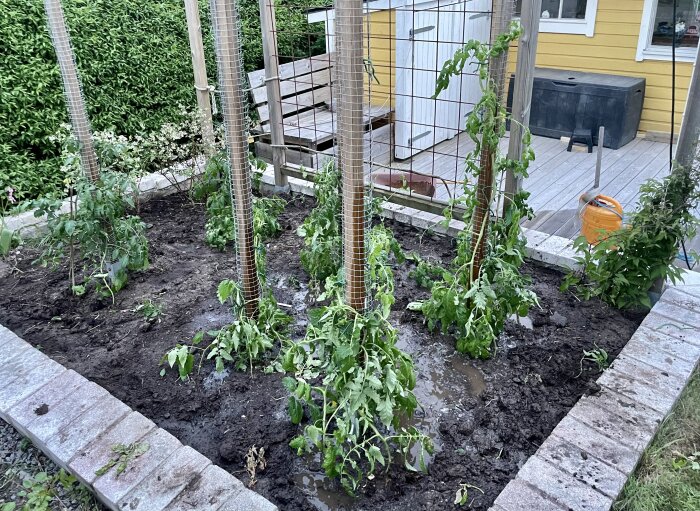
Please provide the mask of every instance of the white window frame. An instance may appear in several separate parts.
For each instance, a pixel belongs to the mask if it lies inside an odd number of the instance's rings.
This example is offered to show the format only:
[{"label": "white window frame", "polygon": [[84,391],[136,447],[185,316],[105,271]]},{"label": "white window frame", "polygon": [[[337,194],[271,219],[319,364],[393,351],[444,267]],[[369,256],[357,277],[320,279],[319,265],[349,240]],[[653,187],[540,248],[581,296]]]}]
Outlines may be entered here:
[{"label": "white window frame", "polygon": [[[640,31],[636,56],[636,61],[653,60],[668,61],[672,61],[672,50],[670,46],[655,46],[651,44],[653,28],[658,4],[658,0],[644,0]],[[681,62],[694,62],[697,52],[697,48],[681,47],[683,48],[676,48],[676,61]]]},{"label": "white window frame", "polygon": [[[598,0],[587,0],[585,19],[540,19],[539,31],[543,33],[549,33],[583,35],[590,37],[594,36],[597,11],[598,4]],[[402,7],[405,5],[421,5],[425,8],[429,8],[433,5],[422,5],[425,4],[439,4],[439,0],[377,0],[372,2],[372,11],[377,10],[389,9],[395,7]],[[317,11],[308,15],[308,20],[310,23],[317,22],[324,22],[326,26],[326,35],[330,32],[334,33],[334,23],[335,13],[333,9],[329,9],[326,11]],[[332,47],[331,36],[327,36],[327,46],[329,52]]]},{"label": "white window frame", "polygon": [[539,29],[540,33],[549,33],[566,34],[583,35],[590,37],[594,37],[596,16],[597,12],[598,0],[587,0],[586,11],[584,19],[558,18],[540,18]]}]

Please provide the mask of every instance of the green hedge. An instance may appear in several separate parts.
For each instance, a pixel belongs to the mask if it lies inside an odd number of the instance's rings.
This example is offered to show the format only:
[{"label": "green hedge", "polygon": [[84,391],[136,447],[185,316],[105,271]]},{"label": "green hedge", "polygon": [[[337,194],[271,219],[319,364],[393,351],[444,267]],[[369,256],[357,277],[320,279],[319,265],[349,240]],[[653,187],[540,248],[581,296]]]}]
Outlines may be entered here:
[{"label": "green hedge", "polygon": [[[144,134],[159,129],[162,124],[180,120],[181,106],[192,107],[196,104],[183,0],[62,0],[85,95],[90,119],[94,130],[111,130],[124,135]],[[61,123],[68,122],[59,71],[47,28],[42,0],[0,0],[0,156],[0,191],[9,185],[16,189],[15,196],[28,199],[57,189],[62,180],[58,158],[60,148],[50,139]],[[322,51],[323,38],[319,34],[308,36],[303,6],[328,0],[281,0],[279,4],[278,23],[281,55],[307,56],[309,52]],[[240,0],[246,71],[262,68],[262,54],[258,7],[258,0]],[[214,80],[216,67],[211,37],[207,0],[199,0],[209,76]]]}]

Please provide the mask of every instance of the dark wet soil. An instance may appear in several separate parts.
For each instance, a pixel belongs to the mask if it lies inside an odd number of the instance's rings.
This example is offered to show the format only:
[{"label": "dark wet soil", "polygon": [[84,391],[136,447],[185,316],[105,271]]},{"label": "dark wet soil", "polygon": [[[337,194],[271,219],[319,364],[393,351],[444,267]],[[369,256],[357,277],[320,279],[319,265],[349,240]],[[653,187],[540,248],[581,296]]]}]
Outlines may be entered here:
[{"label": "dark wet soil", "polygon": [[[31,264],[38,251],[24,246],[0,264],[0,322],[63,364],[88,377],[247,483],[243,457],[252,445],[265,447],[267,466],[253,488],[284,510],[342,509],[383,510],[455,510],[454,497],[461,482],[480,488],[470,491],[470,508],[484,511],[582,394],[596,392],[597,368],[586,364],[579,378],[581,353],[597,344],[615,358],[643,317],[621,313],[596,300],[584,302],[558,291],[562,273],[529,264],[524,270],[532,276],[541,307],[529,315],[532,328],[509,321],[493,360],[472,361],[454,351],[452,339],[428,333],[419,314],[404,310],[408,302],[427,296],[409,277],[410,263],[396,269],[397,298],[392,319],[399,329],[400,346],[415,357],[418,381],[416,393],[424,408],[415,419],[417,425],[432,435],[437,448],[426,475],[411,474],[399,465],[365,485],[357,500],[349,498],[323,477],[317,462],[297,458],[286,444],[300,430],[286,418],[286,394],[279,374],[214,373],[208,364],[188,382],[179,382],[171,370],[164,378],[159,375],[161,356],[176,343],[189,340],[197,330],[218,328],[228,322],[228,310],[215,299],[218,281],[234,276],[234,254],[214,251],[204,244],[204,209],[177,195],[146,203],[141,215],[148,223],[152,268],[134,277],[113,303],[93,295],[77,298],[69,293],[65,268],[53,272]],[[295,316],[294,337],[304,335],[307,279],[297,256],[302,242],[294,233],[313,202],[296,196],[281,217],[285,231],[268,245],[268,280],[278,300]],[[389,222],[405,250],[418,250],[423,256],[448,261],[454,253],[450,239]],[[162,306],[161,320],[149,324],[135,309],[147,298]]]}]

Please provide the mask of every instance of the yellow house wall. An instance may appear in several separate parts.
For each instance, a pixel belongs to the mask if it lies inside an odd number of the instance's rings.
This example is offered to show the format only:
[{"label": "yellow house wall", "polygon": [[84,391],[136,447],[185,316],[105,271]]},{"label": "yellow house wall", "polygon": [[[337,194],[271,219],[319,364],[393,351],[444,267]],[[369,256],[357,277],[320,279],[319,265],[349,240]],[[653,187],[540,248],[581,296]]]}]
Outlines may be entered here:
[{"label": "yellow house wall", "polygon": [[[646,91],[639,131],[670,132],[671,78],[671,65],[670,61],[646,60],[639,62],[635,60],[644,0],[599,0],[594,36],[545,33],[539,33],[536,66],[592,72],[646,77]],[[364,41],[365,55],[372,61],[379,84],[373,83],[370,88],[365,86],[368,101],[376,105],[394,105],[395,74],[393,69],[395,54],[395,10],[372,12],[366,18]],[[676,133],[679,128],[693,65],[686,62],[678,62],[676,70]],[[514,73],[517,50],[516,45],[510,53],[508,71]],[[369,52],[367,37],[368,32],[370,37]]]},{"label": "yellow house wall", "polygon": [[[646,89],[639,131],[670,132],[671,116],[671,62],[654,60],[635,61],[642,16],[643,0],[599,0],[594,36],[540,33],[536,61],[536,66],[591,72],[646,77]],[[676,63],[676,133],[679,129],[692,70],[692,63]],[[517,46],[510,53],[508,72],[515,72]]]},{"label": "yellow house wall", "polygon": [[[394,92],[395,82],[394,63],[396,42],[395,37],[395,10],[385,10],[373,12],[366,16],[363,36],[365,57],[370,59],[374,67],[375,75],[379,83],[373,81],[370,86],[365,81],[365,94],[372,105],[394,106]],[[369,52],[368,49],[368,35],[369,37]]]}]

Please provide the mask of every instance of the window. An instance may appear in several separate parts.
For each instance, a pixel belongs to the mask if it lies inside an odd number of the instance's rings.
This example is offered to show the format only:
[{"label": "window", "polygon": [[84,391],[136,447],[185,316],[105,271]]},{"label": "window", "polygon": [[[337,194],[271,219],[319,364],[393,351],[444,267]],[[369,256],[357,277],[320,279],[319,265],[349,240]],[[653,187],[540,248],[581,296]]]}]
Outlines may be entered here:
[{"label": "window", "polygon": [[[542,0],[542,19],[585,19],[587,0]],[[522,3],[522,0],[516,0],[516,15],[519,16]]]},{"label": "window", "polygon": [[673,10],[674,0],[645,0],[637,54],[637,60],[651,59],[662,60],[670,60],[672,51],[672,45],[676,47],[677,60],[693,62],[698,44],[700,24],[700,0],[676,0],[676,20],[673,19]]},{"label": "window", "polygon": [[[594,33],[595,19],[598,0],[542,0],[541,16],[540,21],[540,32],[546,32],[568,34],[579,34],[592,37]],[[515,16],[519,18],[522,5],[522,0],[516,0],[515,9]]]}]

